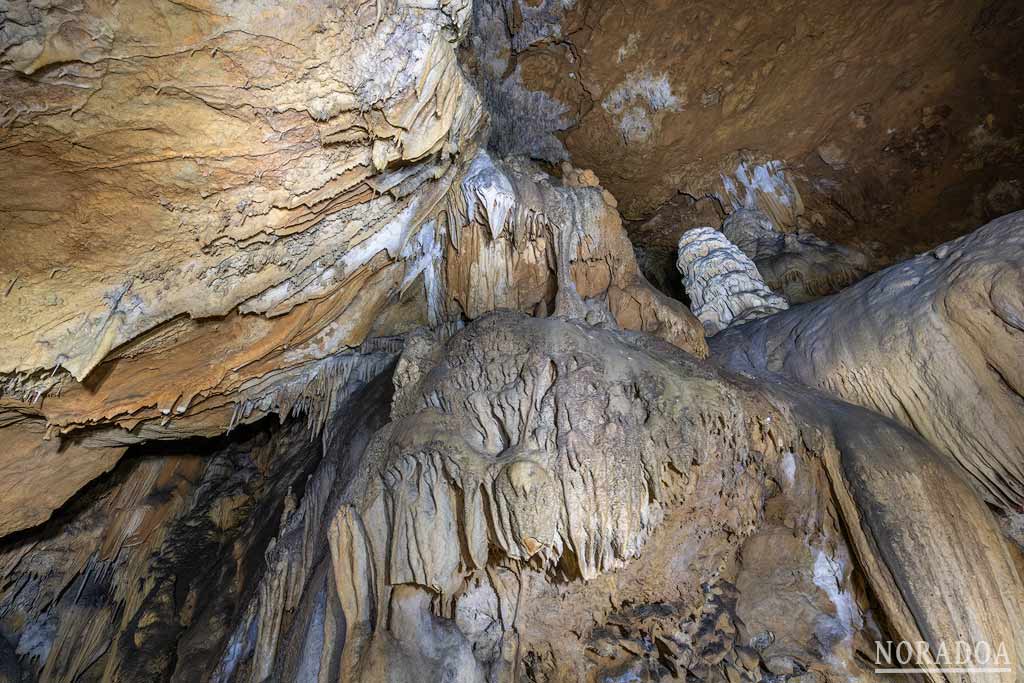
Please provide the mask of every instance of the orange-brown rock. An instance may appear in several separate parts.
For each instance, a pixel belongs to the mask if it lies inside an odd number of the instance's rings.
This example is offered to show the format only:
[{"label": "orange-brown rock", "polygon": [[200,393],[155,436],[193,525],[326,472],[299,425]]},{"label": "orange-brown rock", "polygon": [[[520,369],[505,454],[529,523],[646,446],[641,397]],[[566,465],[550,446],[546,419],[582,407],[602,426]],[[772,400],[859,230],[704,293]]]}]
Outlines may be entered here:
[{"label": "orange-brown rock", "polygon": [[478,71],[497,81],[483,95],[508,121],[495,141],[502,147],[527,144],[529,152],[556,161],[569,156],[575,164],[594,169],[619,200],[636,242],[656,245],[663,237],[641,222],[662,210],[671,215],[664,242],[672,246],[686,228],[717,223],[691,219],[696,215],[755,207],[767,212],[784,231],[803,227],[834,243],[877,246],[882,262],[909,256],[964,233],[1001,214],[1024,207],[1024,118],[1020,109],[1022,46],[1016,31],[1023,17],[1020,2],[979,0],[847,3],[840,0],[803,0],[621,3],[610,0],[504,0],[476,8]]},{"label": "orange-brown rock", "polygon": [[113,467],[124,453],[125,447],[85,447],[72,440],[68,441],[48,436],[46,424],[41,420],[4,414],[0,455],[0,536],[44,522],[58,508],[82,487]]},{"label": "orange-brown rock", "polygon": [[[1024,664],[1022,555],[1004,536],[1022,521],[1021,452],[1022,215],[1014,215],[812,304],[798,304],[847,286],[906,246],[958,229],[954,223],[1019,202],[1020,109],[1016,108],[1019,7],[1003,0],[849,4],[771,0],[768,6],[591,0],[302,0],[289,4],[222,0],[17,0],[0,8],[0,470],[0,683],[89,681],[569,683],[640,681],[844,683],[879,679],[879,641],[914,642],[911,666],[943,665],[935,650],[960,641],[997,647],[996,675],[965,672],[961,683],[1015,682]],[[689,296],[666,284],[658,262],[674,271],[676,236],[694,225],[721,226],[726,237],[684,256]],[[716,330],[732,320],[711,345],[688,303]],[[927,231],[907,221],[939,217]]]},{"label": "orange-brown rock", "polygon": [[[478,97],[456,64],[455,42],[465,33],[469,5],[304,4],[301,9],[264,7],[226,10],[215,3],[170,6],[135,0],[105,11],[91,5],[28,7],[5,30],[12,45],[0,67],[0,94],[12,104],[4,121],[0,174],[9,190],[0,201],[3,233],[0,362],[0,414],[29,417],[55,439],[46,449],[73,442],[66,466],[73,468],[79,446],[103,449],[89,456],[104,461],[52,491],[57,505],[80,484],[111,465],[116,448],[143,440],[215,435],[268,414],[306,413],[311,425],[321,424],[336,386],[377,373],[394,359],[395,344],[386,339],[420,324],[440,325],[459,317],[473,318],[502,305],[537,313],[558,292],[572,301],[581,296],[614,313],[625,291],[633,292],[624,323],[663,334],[696,353],[705,353],[703,337],[686,310],[644,288],[610,196],[600,190],[592,173],[562,189],[537,169],[519,184],[524,196],[506,197],[523,221],[507,227],[466,205],[479,139],[486,119]],[[15,466],[36,447],[24,433],[7,440],[2,460]],[[588,207],[585,216],[566,212],[568,204]],[[601,226],[587,240],[572,242],[592,226]],[[60,474],[40,466],[40,480]]]}]

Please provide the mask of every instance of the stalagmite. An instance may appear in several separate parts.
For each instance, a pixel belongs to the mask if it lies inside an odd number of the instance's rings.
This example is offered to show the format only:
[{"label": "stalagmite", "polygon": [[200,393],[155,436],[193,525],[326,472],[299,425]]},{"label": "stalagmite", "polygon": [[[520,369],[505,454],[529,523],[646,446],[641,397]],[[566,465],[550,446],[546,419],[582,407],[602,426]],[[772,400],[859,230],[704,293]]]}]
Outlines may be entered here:
[{"label": "stalagmite", "polygon": [[768,289],[753,262],[721,233],[708,227],[690,229],[679,239],[677,268],[683,277],[683,284],[691,301],[691,309],[702,323],[708,336],[713,336],[730,326],[738,325],[788,309],[788,302]]}]

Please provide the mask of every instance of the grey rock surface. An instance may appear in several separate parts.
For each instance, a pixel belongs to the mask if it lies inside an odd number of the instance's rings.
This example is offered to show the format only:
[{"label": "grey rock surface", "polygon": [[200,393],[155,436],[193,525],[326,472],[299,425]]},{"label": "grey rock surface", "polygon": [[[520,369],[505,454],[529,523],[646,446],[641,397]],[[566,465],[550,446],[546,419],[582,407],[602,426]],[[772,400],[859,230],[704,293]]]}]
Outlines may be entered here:
[{"label": "grey rock surface", "polygon": [[864,277],[870,270],[870,259],[863,253],[854,249],[825,241],[808,232],[787,233],[778,231],[767,214],[755,209],[739,209],[727,216],[722,225],[721,232],[754,262],[767,285],[791,304],[803,303],[837,292]]},{"label": "grey rock surface", "polygon": [[777,373],[892,417],[922,435],[952,462],[965,469],[988,501],[1007,510],[1019,510],[1024,503],[1024,230],[1024,213],[1018,211],[991,222],[973,233],[869,277],[839,293],[717,336],[712,347],[715,357],[734,370]]},{"label": "grey rock surface", "polygon": [[751,320],[771,315],[789,308],[786,300],[769,289],[752,261],[722,233],[709,227],[699,227],[687,231],[680,238],[678,249],[677,268],[682,276],[684,287],[690,299],[691,310],[703,324],[708,338],[733,325],[740,325]]}]

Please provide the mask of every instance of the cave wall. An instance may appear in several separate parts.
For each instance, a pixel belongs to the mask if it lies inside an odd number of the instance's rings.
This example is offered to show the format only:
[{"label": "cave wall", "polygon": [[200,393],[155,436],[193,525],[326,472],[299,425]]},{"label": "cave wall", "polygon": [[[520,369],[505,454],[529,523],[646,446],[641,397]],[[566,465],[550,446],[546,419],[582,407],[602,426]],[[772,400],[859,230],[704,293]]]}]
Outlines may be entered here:
[{"label": "cave wall", "polygon": [[[688,309],[652,290],[640,279],[612,197],[592,179],[551,181],[527,167],[516,182],[480,149],[488,118],[480,99],[458,64],[456,50],[469,25],[471,5],[465,2],[300,4],[210,2],[187,5],[135,0],[119,3],[16,3],[7,8],[0,78],[4,110],[0,155],[3,294],[0,298],[0,428],[6,448],[0,452],[2,534],[40,523],[84,484],[111,468],[129,445],[149,440],[218,435],[269,415],[303,414],[319,430],[337,386],[377,375],[396,354],[395,337],[419,325],[454,325],[500,306],[545,313],[600,298],[599,314],[670,338],[701,354],[707,347]],[[511,272],[505,262],[514,256],[521,264]],[[23,495],[40,485],[46,496]]]}]

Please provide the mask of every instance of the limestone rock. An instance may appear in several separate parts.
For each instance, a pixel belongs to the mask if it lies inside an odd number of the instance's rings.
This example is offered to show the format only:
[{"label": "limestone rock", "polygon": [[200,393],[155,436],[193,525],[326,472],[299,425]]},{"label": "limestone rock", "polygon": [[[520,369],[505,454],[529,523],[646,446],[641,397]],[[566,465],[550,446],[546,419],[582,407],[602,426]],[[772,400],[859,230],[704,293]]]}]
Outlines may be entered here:
[{"label": "limestone rock", "polygon": [[[424,215],[452,186],[485,121],[476,92],[460,74],[453,43],[465,30],[469,6],[445,2],[428,6],[308,2],[292,7],[205,2],[178,5],[132,0],[109,8],[89,2],[15,3],[4,25],[0,79],[3,119],[0,278],[4,282],[0,305],[0,437],[4,472],[24,465],[36,449],[65,450],[59,470],[46,458],[21,485],[48,490],[38,503],[56,507],[80,484],[108,468],[120,447],[148,439],[216,435],[271,413],[306,411],[314,421],[338,380],[379,371],[382,357],[360,353],[362,343],[419,325],[421,305],[389,317],[384,310],[403,301],[434,253],[422,254]],[[28,419],[52,440],[34,445],[3,427]],[[7,515],[17,499],[5,496],[0,516]]]},{"label": "limestone rock", "polygon": [[691,311],[701,320],[708,336],[712,336],[733,325],[738,325],[788,309],[788,303],[769,289],[752,261],[720,232],[708,227],[689,229],[679,240],[677,268],[683,277],[683,283],[690,300]]},{"label": "limestone rock", "polygon": [[[716,203],[719,216],[746,207],[766,212],[783,232],[812,231],[826,241],[862,249],[876,241],[885,266],[957,237],[1002,214],[1024,208],[1021,150],[1024,142],[1024,117],[1019,109],[1021,45],[1015,30],[1024,11],[1019,3],[954,0],[940,9],[926,0],[868,6],[831,0],[813,3],[787,0],[771,5],[730,0],[704,5],[685,3],[621,3],[614,0],[480,0],[473,9],[489,19],[473,25],[469,48],[492,83],[484,102],[504,118],[495,135],[522,151],[556,162],[570,155],[574,163],[594,170],[618,198],[626,221],[643,223],[680,198]],[[686,226],[720,224],[706,220],[666,225],[672,247]],[[647,231],[637,242],[648,247],[659,239]]]},{"label": "limestone rock", "polygon": [[758,210],[740,209],[730,214],[722,224],[721,232],[753,261],[768,287],[792,304],[803,303],[837,292],[864,277],[870,270],[868,256],[856,250],[827,242],[808,232],[784,233],[777,231],[770,218]]},{"label": "limestone rock", "polygon": [[991,222],[971,234],[870,277],[837,294],[720,335],[712,346],[715,356],[735,370],[776,372],[889,416],[920,433],[951,461],[968,472],[979,490],[992,504],[1015,511],[1024,503],[1024,298],[1024,213],[1017,212]]},{"label": "limestone rock", "polygon": [[[356,392],[353,401],[341,401],[322,439],[311,439],[303,420],[244,428],[229,440],[138,450],[37,531],[0,540],[0,633],[14,645],[25,680],[60,681],[87,678],[114,681],[163,680],[189,681],[258,678],[273,665],[293,666],[291,680],[311,680],[302,672],[317,671],[318,662],[303,662],[301,646],[291,650],[286,644],[290,616],[308,590],[312,599],[309,607],[296,617],[308,631],[330,645],[344,618],[335,598],[328,599],[322,561],[328,547],[320,526],[337,480],[350,479],[349,447],[359,450],[386,415],[391,383],[383,377]],[[236,624],[244,637],[232,641]]]},{"label": "limestone rock", "polygon": [[0,451],[0,537],[12,532],[39,524],[47,520],[50,514],[84,486],[112,468],[126,451],[123,446],[89,448],[74,442],[47,435],[45,425],[41,420],[15,418],[1,430],[4,440]]},{"label": "limestone rock", "polygon": [[445,252],[445,279],[450,306],[471,319],[502,307],[543,316],[554,315],[593,319],[596,309],[607,309],[608,317],[624,328],[650,332],[700,356],[706,352],[702,329],[686,308],[652,288],[639,273],[636,260],[610,196],[600,188],[594,175],[571,168],[563,173],[563,183],[557,183],[526,159],[495,160],[483,153],[474,160],[462,182],[462,194],[452,196],[446,223],[454,233]]},{"label": "limestone rock", "polygon": [[[1024,555],[1006,539],[992,511],[1024,505],[1021,420],[1022,216],[1014,216],[827,298],[790,310],[769,284],[802,300],[848,284],[866,269],[859,252],[814,238],[809,229],[848,245],[856,222],[890,211],[898,229],[900,183],[869,193],[862,182],[953,168],[920,159],[940,148],[957,170],[973,169],[957,204],[993,175],[992,158],[1014,169],[1016,115],[997,107],[977,124],[984,97],[955,113],[931,101],[963,81],[1010,79],[995,41],[1020,14],[1012,7],[840,7],[832,0],[792,18],[794,7],[621,6],[601,0],[417,0],[264,2],[9,2],[0,25],[0,329],[0,680],[77,681],[588,683],[635,680],[844,682],[876,679],[870,662],[878,640],[999,643],[1014,681],[1024,662]],[[601,173],[621,197],[634,237],[723,221],[728,236],[705,227],[684,235],[678,259],[695,312],[649,285]],[[808,63],[828,63],[837,81],[855,54],[869,54],[856,87],[810,98]],[[976,210],[1012,207],[1020,194],[1009,169]],[[679,233],[637,246],[655,280]],[[943,58],[927,74],[889,72],[931,51]],[[967,26],[972,40],[951,48],[925,49]],[[709,361],[705,330],[716,334],[717,362]],[[707,49],[742,36],[751,48]],[[969,129],[973,143],[938,144]],[[893,41],[909,24],[920,41]],[[883,65],[874,47],[897,44]],[[795,100],[807,125],[792,125]]]},{"label": "limestone rock", "polygon": [[[779,630],[773,656],[795,658],[804,668],[821,658],[853,665],[858,639],[867,639],[856,581],[867,580],[895,637],[936,641],[967,632],[1009,643],[1020,654],[1014,601],[1022,589],[994,519],[952,467],[942,463],[923,441],[880,417],[793,386],[767,391],[735,383],[662,346],[610,331],[590,331],[580,324],[493,315],[474,324],[449,341],[436,365],[414,389],[420,405],[383,430],[369,453],[377,477],[335,517],[335,572],[339,588],[356,592],[354,610],[368,617],[349,632],[346,671],[400,676],[407,661],[387,643],[396,637],[378,615],[386,614],[398,588],[416,584],[436,596],[429,612],[438,617],[460,613],[461,595],[473,595],[473,610],[488,609],[508,646],[497,646],[487,628],[466,631],[480,664],[493,673],[524,668],[554,680],[580,680],[595,668],[624,675],[623,660],[609,664],[610,653],[625,650],[625,663],[643,654],[646,643],[664,638],[663,667],[719,667],[725,677],[739,656],[722,663],[733,648],[748,646],[716,611],[705,628],[698,619],[689,635],[649,623],[634,633],[607,609],[608,592],[626,602],[633,580],[651,603],[649,614],[678,614],[665,591],[707,580],[736,561],[740,541],[757,533],[762,521],[754,511],[771,504],[784,522],[805,528],[807,550],[773,559],[784,573],[788,562],[804,563],[804,583],[786,583],[792,601],[814,595],[817,606],[804,615],[774,613],[803,632]],[[670,569],[677,554],[654,540],[654,534],[716,517],[726,523],[699,541],[705,560]],[[581,606],[593,604],[603,615],[589,626],[596,661],[565,632],[567,624],[587,624]],[[413,643],[423,653],[433,652],[438,636],[432,627],[401,636],[402,652]],[[748,587],[746,606],[781,595],[761,582],[747,583],[742,569],[738,580]],[[787,497],[773,500],[767,478],[771,470],[785,483]],[[467,587],[490,584],[496,597],[486,602]],[[996,605],[983,624],[976,621],[976,605]],[[954,507],[928,494],[935,486],[950,493]],[[824,649],[807,652],[807,634]],[[720,491],[731,492],[724,509]],[[552,580],[569,583],[554,591]]]},{"label": "limestone rock", "polygon": [[[580,321],[502,313],[485,316],[451,337],[425,331],[413,336],[395,377],[392,421],[384,424],[392,382],[382,375],[337,402],[322,440],[308,441],[303,423],[295,420],[205,456],[151,457],[120,474],[88,503],[70,510],[41,537],[23,535],[0,546],[0,576],[15,588],[0,595],[0,627],[19,653],[19,666],[46,681],[92,675],[108,680],[406,680],[441,677],[462,681],[506,680],[586,681],[648,671],[668,676],[687,671],[702,681],[759,679],[772,670],[813,671],[831,681],[865,671],[856,654],[875,637],[935,641],[959,637],[1005,643],[1014,666],[1021,665],[1020,579],[990,511],[925,442],[884,418],[786,382],[760,385],[733,377],[649,335],[596,328]],[[865,614],[869,608],[882,615],[883,634]]]},{"label": "limestone rock", "polygon": [[[701,328],[684,307],[652,291],[639,275],[611,198],[590,174],[562,184],[524,163],[513,172],[478,149],[487,119],[478,96],[457,63],[456,44],[466,33],[471,3],[304,3],[299,7],[253,6],[244,10],[218,1],[168,7],[146,0],[130,0],[111,9],[71,2],[19,6],[2,30],[11,45],[0,60],[0,98],[4,101],[0,212],[5,249],[0,254],[0,441],[0,469],[22,468],[36,449],[65,449],[66,468],[82,457],[82,473],[63,478],[50,459],[38,460],[33,477],[50,493],[27,518],[0,528],[1,534],[42,518],[82,484],[111,466],[123,447],[149,440],[215,436],[270,415],[305,414],[312,426],[321,426],[337,386],[371,378],[395,360],[396,337],[424,323],[439,328],[504,306],[544,315],[554,312],[613,320],[666,337],[698,354],[707,353]],[[51,440],[42,445],[5,430],[16,422]]]},{"label": "limestone rock", "polygon": [[[86,5],[63,3],[30,12],[15,59],[4,64],[3,97],[13,102],[4,149],[6,244],[2,268],[10,284],[0,308],[7,330],[0,373],[63,369],[81,382],[113,349],[176,317],[201,318],[226,315],[234,309],[276,317],[399,260],[399,252],[417,226],[417,209],[433,189],[443,192],[453,179],[451,153],[467,145],[482,121],[478,98],[458,72],[449,30],[462,30],[465,8],[414,9],[403,5],[380,15],[372,5],[307,3],[305,11],[270,7],[224,13],[215,1],[203,6],[176,6],[168,13],[147,0],[133,0],[105,13]],[[44,225],[52,239],[39,239]]]}]

